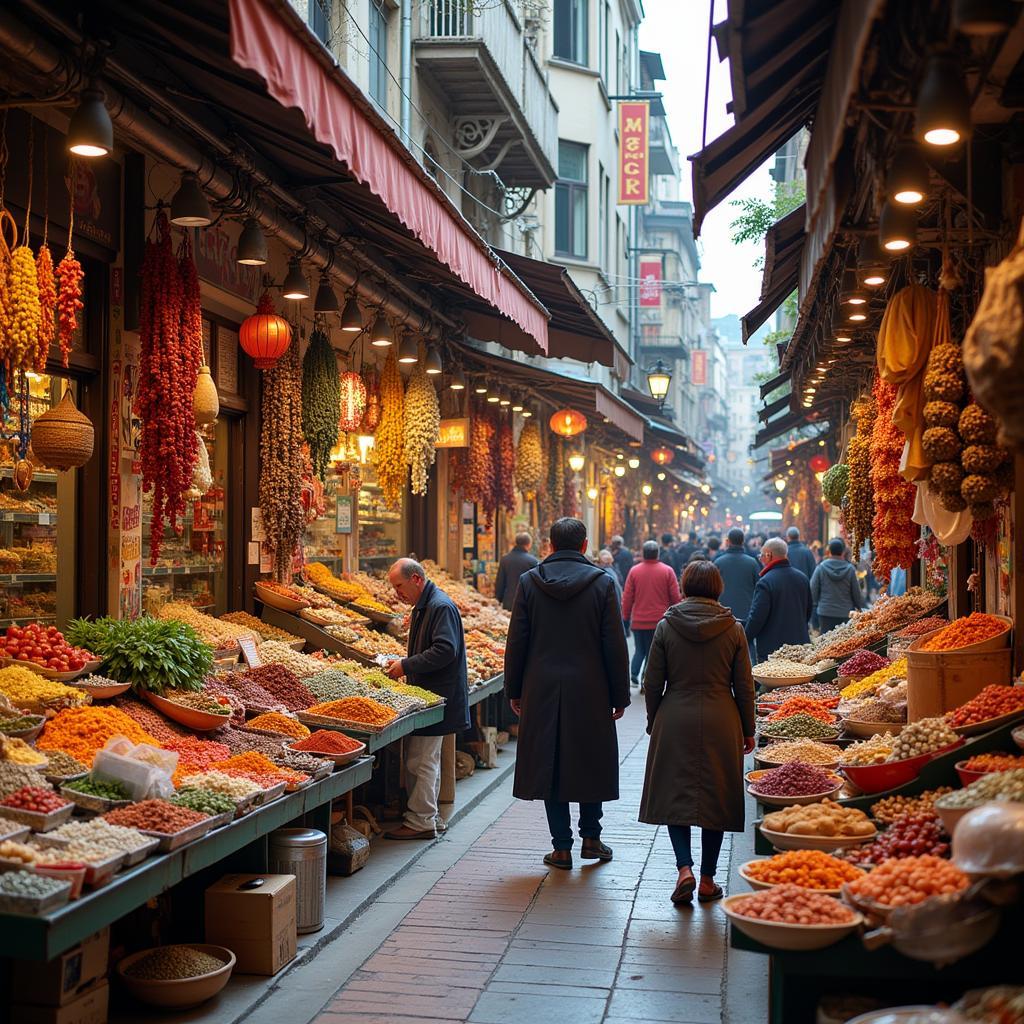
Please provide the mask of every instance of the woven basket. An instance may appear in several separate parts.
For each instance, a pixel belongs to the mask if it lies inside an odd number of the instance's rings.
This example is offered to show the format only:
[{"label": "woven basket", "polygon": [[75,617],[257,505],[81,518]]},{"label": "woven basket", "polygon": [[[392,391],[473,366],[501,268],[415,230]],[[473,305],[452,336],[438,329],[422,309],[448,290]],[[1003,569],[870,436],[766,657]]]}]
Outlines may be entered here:
[{"label": "woven basket", "polygon": [[197,380],[193,396],[193,405],[195,424],[199,426],[214,422],[219,414],[219,400],[217,390],[208,366],[203,365],[199,368]]},{"label": "woven basket", "polygon": [[39,416],[32,425],[31,440],[34,453],[45,465],[61,470],[78,467],[88,461],[94,451],[94,428],[89,419],[77,410],[69,389],[56,406]]}]

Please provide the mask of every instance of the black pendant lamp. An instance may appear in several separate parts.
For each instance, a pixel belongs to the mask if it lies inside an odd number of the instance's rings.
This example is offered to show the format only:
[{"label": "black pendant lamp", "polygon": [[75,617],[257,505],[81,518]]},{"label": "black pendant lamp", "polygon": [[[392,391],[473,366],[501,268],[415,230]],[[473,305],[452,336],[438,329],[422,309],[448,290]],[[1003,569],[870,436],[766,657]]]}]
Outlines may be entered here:
[{"label": "black pendant lamp", "polygon": [[236,253],[236,262],[242,265],[251,266],[262,266],[268,262],[268,251],[266,238],[256,218],[249,217],[244,221],[242,231],[239,237]]},{"label": "black pendant lamp", "polygon": [[951,54],[934,55],[928,59],[917,95],[915,114],[915,135],[921,141],[933,146],[944,147],[956,144],[971,134],[970,99],[958,61]]},{"label": "black pendant lamp", "polygon": [[341,316],[341,330],[345,332],[357,333],[363,329],[363,320],[361,311],[356,298],[355,294],[349,294],[346,300]]},{"label": "black pendant lamp", "polygon": [[917,205],[925,198],[930,188],[930,178],[928,166],[924,160],[917,145],[913,142],[901,144],[898,148],[888,175],[886,186],[886,195],[889,200],[904,205]]},{"label": "black pendant lamp", "polygon": [[434,376],[439,375],[443,372],[443,362],[439,351],[435,345],[430,345],[427,349],[424,362],[424,369],[426,374]]},{"label": "black pendant lamp", "polygon": [[336,312],[340,309],[338,298],[331,284],[327,273],[322,273],[314,302],[314,311],[327,313]]},{"label": "black pendant lamp", "polygon": [[212,223],[212,216],[209,204],[200,187],[197,175],[192,172],[186,172],[182,177],[179,187],[172,198],[170,210],[170,219],[173,224],[184,227],[204,227]]},{"label": "black pendant lamp", "polygon": [[371,345],[375,347],[387,347],[393,345],[393,338],[391,329],[386,318],[383,313],[378,313],[371,328]]},{"label": "black pendant lamp", "polygon": [[418,362],[418,343],[415,337],[411,334],[407,332],[402,335],[399,345],[397,359],[398,363],[410,365]]},{"label": "black pendant lamp", "polygon": [[890,254],[883,250],[875,233],[861,238],[858,256],[857,271],[859,280],[862,285],[869,288],[878,288],[888,280]]},{"label": "black pendant lamp", "polygon": [[288,269],[282,288],[283,298],[294,301],[302,301],[309,298],[310,294],[309,284],[302,270],[301,263],[296,256],[289,260]]},{"label": "black pendant lamp", "polygon": [[917,217],[914,207],[887,202],[882,207],[879,224],[879,240],[882,248],[891,254],[896,254],[907,251],[916,241]]},{"label": "black pendant lamp", "polygon": [[113,150],[113,128],[111,119],[104,103],[105,95],[94,80],[90,80],[87,87],[81,91],[78,105],[71,118],[66,139],[66,147],[70,153],[89,158],[94,158],[108,155]]},{"label": "black pendant lamp", "polygon": [[449,389],[456,391],[464,391],[466,388],[466,380],[464,372],[461,368],[457,368],[450,374],[449,385]]},{"label": "black pendant lamp", "polygon": [[858,276],[854,268],[848,267],[843,273],[843,279],[840,302],[849,307],[864,307],[868,301],[868,296],[865,290],[861,287]]}]

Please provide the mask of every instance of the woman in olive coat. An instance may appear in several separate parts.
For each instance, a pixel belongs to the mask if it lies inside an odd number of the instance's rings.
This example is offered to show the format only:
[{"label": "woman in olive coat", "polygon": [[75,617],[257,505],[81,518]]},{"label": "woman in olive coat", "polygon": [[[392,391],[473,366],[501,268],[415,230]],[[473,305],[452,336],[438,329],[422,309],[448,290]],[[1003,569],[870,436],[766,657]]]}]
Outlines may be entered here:
[{"label": "woman in olive coat", "polygon": [[[714,878],[725,831],[744,830],[743,756],[754,748],[754,697],[746,635],[729,610],[718,603],[724,584],[715,564],[704,560],[687,565],[682,580],[683,601],[669,608],[655,631],[644,680],[650,740],[639,821],[667,826],[680,872],[671,902],[691,902],[695,888],[700,902],[709,902],[723,896]],[[689,832],[694,825],[701,828],[702,851],[699,889],[693,874]]]}]

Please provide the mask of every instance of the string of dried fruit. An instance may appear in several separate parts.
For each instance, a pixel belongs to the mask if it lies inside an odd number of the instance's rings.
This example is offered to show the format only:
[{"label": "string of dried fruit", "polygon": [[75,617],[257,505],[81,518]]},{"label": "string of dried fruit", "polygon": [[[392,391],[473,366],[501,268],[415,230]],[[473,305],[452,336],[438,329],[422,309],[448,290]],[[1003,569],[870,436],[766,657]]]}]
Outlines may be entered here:
[{"label": "string of dried fruit", "polygon": [[380,422],[381,410],[380,385],[380,376],[375,368],[371,368],[364,374],[366,395],[364,412],[362,416],[361,431],[365,434],[374,434]]},{"label": "string of dried fruit", "polygon": [[478,405],[473,416],[468,461],[468,477],[466,481],[465,492],[467,500],[477,503],[483,508],[487,517],[488,526],[493,520],[493,509],[490,504],[491,496],[491,483],[494,473],[494,467],[492,461],[492,447],[493,425],[484,406]]},{"label": "string of dried fruit", "polygon": [[533,500],[542,484],[543,460],[539,426],[532,418],[524,424],[521,431],[516,452],[515,465],[515,474],[516,484],[523,493],[526,500]]},{"label": "string of dried fruit", "polygon": [[[176,378],[180,364],[182,285],[178,263],[174,256],[170,226],[165,213],[159,211],[154,224],[155,235],[147,239],[141,271],[140,324],[140,370],[135,409],[142,423],[140,448],[143,489],[154,494],[150,546],[151,563],[159,558],[166,520],[170,519],[175,495],[180,502],[180,490],[175,490],[175,466],[180,456],[176,448],[175,410]],[[190,389],[188,408],[190,428],[193,423]],[[66,328],[62,317],[58,327],[59,332]],[[61,278],[61,301],[63,310],[63,282]],[[60,279],[63,260],[57,272]],[[191,478],[192,462],[187,467]]]},{"label": "string of dried fruit", "polygon": [[77,314],[85,307],[82,300],[84,272],[78,260],[69,249],[56,268],[58,291],[57,335],[61,353],[62,365],[67,367],[75,333],[78,327]]},{"label": "string of dried fruit", "polygon": [[559,437],[554,440],[551,447],[551,511],[552,521],[562,515],[565,497],[565,470],[566,462],[565,443],[563,439]]},{"label": "string of dried fruit", "polygon": [[505,414],[500,417],[498,430],[499,442],[499,466],[496,474],[497,488],[497,505],[512,514],[516,508],[515,478],[516,464],[516,450],[512,420],[510,414]]},{"label": "string of dried fruit", "polygon": [[348,371],[340,375],[339,381],[340,401],[340,414],[338,426],[341,431],[352,432],[359,430],[367,407],[367,387],[360,374],[354,371]]},{"label": "string of dried fruit", "polygon": [[293,330],[290,347],[273,367],[262,372],[259,499],[265,533],[274,549],[274,576],[280,582],[290,582],[292,555],[301,537],[305,521],[302,499],[303,454],[301,372],[297,332]]},{"label": "string of dried fruit", "polygon": [[24,244],[14,249],[11,255],[8,300],[8,316],[6,346],[6,357],[9,372],[19,369],[31,370],[34,365],[39,333],[42,321],[37,269],[34,256],[30,248]]},{"label": "string of dried fruit", "polygon": [[871,477],[871,453],[870,449],[872,429],[876,412],[874,399],[869,396],[863,396],[855,402],[852,411],[857,425],[856,432],[849,442],[846,461],[849,468],[849,482],[845,503],[845,520],[847,528],[853,536],[855,549],[859,551],[864,542],[870,538],[874,511]]},{"label": "string of dried fruit", "polygon": [[323,481],[329,463],[331,450],[338,441],[338,426],[341,413],[339,375],[335,353],[325,332],[318,328],[312,332],[302,364],[301,397],[302,401],[302,430],[309,447],[310,458],[314,474]]},{"label": "string of dried fruit", "polygon": [[960,490],[961,496],[967,503],[973,518],[977,521],[994,519],[997,509],[996,503],[1012,489],[1014,482],[1014,467],[1008,451],[996,443],[997,422],[980,406],[973,402],[965,407],[958,420],[958,432],[964,445],[960,458],[963,475]]},{"label": "string of dried fruit", "polygon": [[404,408],[405,392],[394,351],[390,349],[388,354],[381,379],[380,392],[381,411],[374,450],[374,460],[384,503],[387,508],[397,510],[401,507],[402,493],[405,485],[407,472],[404,456]]},{"label": "string of dried fruit", "polygon": [[963,446],[958,425],[966,391],[966,381],[960,347],[953,343],[949,331],[948,294],[941,291],[937,327],[938,338],[929,355],[923,383],[925,403],[923,413],[926,428],[922,436],[922,446],[926,455],[933,460],[929,475],[929,488],[939,496],[940,503],[950,512],[961,512],[967,508],[967,501],[960,495],[963,476],[960,455]]},{"label": "string of dried fruit", "polygon": [[33,363],[35,372],[40,373],[44,372],[50,348],[56,335],[57,300],[58,296],[53,260],[48,244],[44,241],[41,245],[36,259],[37,281],[41,313],[40,327],[38,332]]},{"label": "string of dried fruit", "polygon": [[202,321],[202,304],[198,274],[193,256],[191,232],[185,231],[178,252],[178,267],[182,288],[180,339],[178,354],[180,362],[175,380],[176,392],[174,396],[175,420],[180,456],[174,466],[177,501],[173,503],[172,526],[177,515],[185,512],[184,493],[191,487],[194,470],[198,457],[197,434],[195,430],[194,397],[200,366],[205,364]]},{"label": "string of dried fruit", "polygon": [[887,581],[891,570],[897,566],[909,569],[917,556],[916,545],[919,529],[912,521],[916,492],[916,488],[905,480],[898,469],[905,442],[904,434],[894,425],[892,416],[896,398],[896,387],[876,376],[873,387],[873,394],[877,411],[872,431],[871,452],[871,478],[874,496],[874,513],[872,525],[872,540],[874,551],[873,572],[880,580]]},{"label": "string of dried fruit", "polygon": [[427,493],[428,475],[430,467],[434,464],[440,423],[440,410],[436,390],[422,363],[417,363],[406,389],[404,413],[404,458],[410,470],[411,490],[413,494],[422,496]]},{"label": "string of dried fruit", "polygon": [[553,520],[553,504],[551,494],[551,474],[552,448],[553,442],[551,432],[541,429],[542,466],[541,483],[538,493],[537,500],[539,523],[545,536],[548,527]]}]

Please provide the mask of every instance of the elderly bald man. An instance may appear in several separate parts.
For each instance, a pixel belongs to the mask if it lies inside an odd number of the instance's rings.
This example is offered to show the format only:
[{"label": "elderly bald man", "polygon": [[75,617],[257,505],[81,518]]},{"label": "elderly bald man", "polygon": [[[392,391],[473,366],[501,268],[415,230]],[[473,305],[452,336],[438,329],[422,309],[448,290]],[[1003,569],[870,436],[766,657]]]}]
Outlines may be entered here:
[{"label": "elderly bald man", "polygon": [[766,541],[761,549],[760,559],[764,567],[755,586],[749,612],[744,626],[748,641],[755,644],[758,661],[763,661],[779,648],[788,644],[806,644],[809,639],[808,625],[813,607],[810,585],[806,576],[789,563],[787,542],[775,536]]},{"label": "elderly bald man", "polygon": [[412,558],[401,558],[392,565],[387,576],[397,595],[412,606],[407,658],[393,660],[386,672],[394,680],[407,676],[409,682],[432,691],[447,700],[442,722],[419,730],[407,739],[405,770],[410,783],[403,825],[385,833],[386,838],[397,840],[419,840],[436,838],[438,827],[445,828],[438,811],[442,739],[446,735],[462,732],[469,728],[467,662],[461,615],[451,599],[429,579],[423,566]]}]

